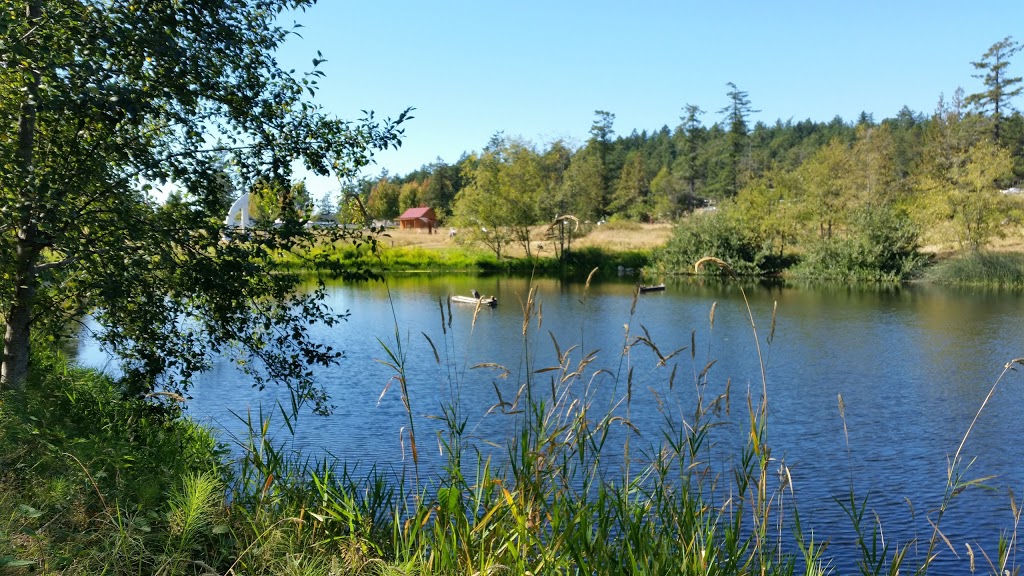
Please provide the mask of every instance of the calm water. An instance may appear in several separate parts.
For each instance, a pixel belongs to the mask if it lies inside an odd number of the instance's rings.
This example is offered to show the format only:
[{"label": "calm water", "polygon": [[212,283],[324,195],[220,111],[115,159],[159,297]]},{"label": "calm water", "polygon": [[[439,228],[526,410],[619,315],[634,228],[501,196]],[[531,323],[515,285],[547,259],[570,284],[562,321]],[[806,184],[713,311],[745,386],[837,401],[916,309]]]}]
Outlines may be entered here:
[{"label": "calm water", "polygon": [[[593,367],[608,370],[591,384],[595,407],[612,406],[626,394],[626,373],[634,371],[630,417],[641,433],[634,446],[656,442],[665,421],[654,393],[678,420],[692,408],[695,377],[710,359],[717,361],[710,370],[708,393],[720,393],[731,382],[734,424],[715,431],[721,447],[744,442],[745,390],[760,396],[761,385],[755,341],[736,285],[690,280],[670,284],[665,292],[641,295],[632,312],[632,285],[611,281],[595,283],[587,291],[582,284],[546,279],[534,281],[543,315],[540,327],[535,319],[524,347],[521,301],[526,299],[529,281],[507,277],[417,276],[389,279],[389,285],[336,286],[329,292],[334,309],[353,313],[347,323],[320,335],[348,354],[342,364],[320,374],[337,407],[332,417],[301,419],[294,445],[305,452],[324,451],[350,462],[401,469],[411,465],[402,431],[410,425],[397,385],[387,386],[395,372],[375,359],[387,358],[379,340],[394,349],[397,337],[406,356],[410,398],[424,477],[444,463],[437,446],[440,408],[457,390],[473,441],[503,441],[515,425],[514,417],[486,412],[497,402],[496,387],[506,399],[513,397],[527,370],[557,365],[552,337],[563,350],[578,345],[575,353],[599,351]],[[855,490],[881,518],[885,537],[892,544],[928,539],[931,532],[924,516],[941,502],[948,462],[981,404],[1009,360],[1024,356],[1023,297],[1019,292],[970,291],[918,286],[880,290],[841,287],[817,288],[747,287],[767,367],[771,456],[789,466],[802,522],[820,540],[828,538],[835,566],[851,574],[852,537],[848,519],[833,499]],[[995,476],[986,483],[992,490],[968,490],[957,498],[941,525],[960,558],[943,547],[941,571],[966,572],[966,543],[993,553],[1000,530],[1013,529],[1009,490],[1024,495],[1024,446],[1021,442],[1024,377],[1013,372],[999,385],[964,448],[972,477]],[[231,434],[243,430],[235,414],[273,401],[272,393],[257,394],[226,361],[205,376],[192,391],[189,413]],[[482,311],[472,326],[472,306],[452,305],[451,329],[443,333],[439,302],[451,294],[468,294],[472,288],[499,298],[499,307]],[[623,344],[644,331],[664,353],[696,344],[694,360],[687,349],[662,369],[648,348],[634,347],[625,355]],[[103,365],[105,357],[86,341],[80,355],[87,364]],[[492,370],[471,368],[481,362],[499,362],[511,371],[505,380]],[[772,344],[766,344],[774,303],[779,309]],[[907,555],[918,560],[925,554],[923,543]],[[673,390],[667,386],[673,363],[678,364]],[[845,401],[845,432],[837,398]],[[714,326],[708,314],[716,301]]]}]

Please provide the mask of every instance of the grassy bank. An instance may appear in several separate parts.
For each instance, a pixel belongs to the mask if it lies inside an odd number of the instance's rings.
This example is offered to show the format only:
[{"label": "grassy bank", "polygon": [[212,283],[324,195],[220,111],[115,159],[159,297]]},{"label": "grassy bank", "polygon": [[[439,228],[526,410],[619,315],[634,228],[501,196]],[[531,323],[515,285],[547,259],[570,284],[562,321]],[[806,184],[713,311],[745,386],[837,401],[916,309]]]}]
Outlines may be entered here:
[{"label": "grassy bank", "polygon": [[[441,236],[394,230],[370,243],[320,246],[304,254],[280,254],[276,257],[295,271],[309,268],[312,260],[346,270],[365,268],[379,273],[431,272],[512,273],[585,278],[595,267],[611,275],[621,268],[644,271],[649,278],[695,274],[691,263],[712,253],[727,261],[734,272],[746,276],[870,283],[897,283],[911,280],[960,285],[1024,286],[1024,253],[1018,243],[999,242],[991,251],[973,252],[944,251],[940,256],[921,250],[912,233],[884,221],[876,226],[881,232],[863,238],[823,241],[799,252],[771,250],[752,240],[728,221],[716,218],[694,216],[674,227],[618,222],[599,227],[574,242],[572,251],[561,260],[550,253],[550,241],[537,241],[531,258],[518,246],[500,260],[491,252]],[[719,269],[712,267],[702,273],[719,274]]]},{"label": "grassy bank", "polygon": [[[735,394],[729,385],[708,378],[715,359],[691,347],[664,351],[643,332],[627,328],[622,347],[600,361],[597,353],[552,340],[553,355],[526,347],[533,330],[545,330],[539,304],[532,293],[524,303],[522,336],[527,357],[556,359],[523,372],[491,366],[507,393],[498,396],[490,418],[508,419],[508,436],[492,445],[467,432],[462,389],[480,385],[456,359],[456,346],[474,326],[458,326],[440,309],[442,331],[430,340],[444,383],[408,382],[403,361],[405,343],[399,338],[382,351],[394,371],[394,383],[408,410],[407,449],[413,463],[424,446],[443,451],[447,463],[437,476],[412,467],[408,477],[353,472],[355,463],[319,461],[285,451],[269,438],[270,420],[254,413],[247,422],[250,433],[225,453],[203,429],[183,419],[172,398],[124,399],[115,381],[53,361],[37,361],[34,379],[24,396],[3,396],[0,414],[0,573],[121,574],[610,574],[828,574],[827,535],[800,525],[796,494],[783,464],[771,455],[768,378],[764,366],[750,393]],[[917,544],[890,542],[873,518],[866,498],[852,493],[840,502],[856,531],[863,574],[923,573],[944,547],[941,534],[942,512],[973,482],[964,476],[965,460],[959,451],[951,458],[945,495],[929,517],[937,529]],[[409,392],[424,384],[442,384],[442,435],[416,440],[419,407]],[[640,433],[629,419],[636,397],[647,392],[661,397],[661,431]],[[979,572],[1015,572],[1016,534],[1006,534],[1005,545],[988,551],[988,566],[977,549]],[[715,314],[739,314],[748,319],[759,359],[773,339],[774,317],[755,323],[748,310],[712,310],[706,330],[714,331]],[[591,384],[595,377],[613,378],[617,398],[595,397]],[[661,376],[649,390],[633,385],[633,367]],[[622,358],[618,374],[597,369],[610,358]],[[685,400],[670,400],[672,387],[686,387]],[[741,443],[723,439],[724,430],[740,431]]]},{"label": "grassy bank", "polygon": [[553,256],[511,257],[496,258],[493,253],[467,247],[453,246],[438,248],[427,248],[415,245],[390,246],[381,241],[373,251],[368,244],[357,246],[350,244],[317,248],[301,255],[286,253],[276,255],[286,268],[296,271],[306,270],[311,260],[317,260],[322,267],[329,269],[333,267],[350,270],[365,268],[380,273],[433,272],[451,272],[540,274],[556,276],[574,276],[585,278],[594,267],[611,273],[620,267],[638,270],[650,264],[650,250],[637,249],[633,250],[613,249],[591,246],[579,247],[560,259]]},{"label": "grassy bank", "polygon": [[972,286],[1011,287],[1024,288],[1024,254],[1005,252],[969,252],[964,254],[943,260],[930,268],[925,276],[926,281],[943,284]]}]

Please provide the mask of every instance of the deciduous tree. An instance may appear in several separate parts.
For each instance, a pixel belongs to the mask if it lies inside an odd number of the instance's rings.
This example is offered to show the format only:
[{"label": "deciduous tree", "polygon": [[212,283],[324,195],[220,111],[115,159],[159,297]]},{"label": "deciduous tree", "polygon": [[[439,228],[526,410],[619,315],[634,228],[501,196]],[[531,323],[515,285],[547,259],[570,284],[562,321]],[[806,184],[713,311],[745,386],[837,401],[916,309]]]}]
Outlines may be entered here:
[{"label": "deciduous tree", "polygon": [[384,220],[397,218],[400,214],[400,190],[399,186],[395,184],[386,176],[382,176],[371,189],[366,207],[369,215],[372,219]]},{"label": "deciduous tree", "polygon": [[[370,162],[373,150],[399,145],[404,112],[393,122],[369,117],[356,123],[332,118],[310,99],[317,89],[319,54],[308,73],[296,76],[279,68],[273,54],[291,32],[280,24],[289,9],[307,9],[315,0],[197,0],[185,3],[175,0],[27,0],[7,3],[0,16],[0,131],[0,272],[11,289],[0,292],[6,329],[0,378],[7,387],[22,387],[29,375],[30,342],[34,333],[60,334],[67,319],[91,310],[104,327],[99,336],[124,360],[126,374],[137,392],[161,382],[172,386],[208,366],[212,354],[234,349],[245,366],[261,366],[262,379],[288,382],[302,399],[325,400],[312,385],[309,365],[334,362],[338,353],[311,340],[306,329],[309,322],[338,320],[324,304],[321,291],[301,292],[295,276],[275,273],[278,253],[301,250],[316,240],[291,216],[282,227],[251,231],[244,240],[225,242],[217,176],[228,158],[239,190],[260,179],[288,187],[293,163],[302,162],[312,173],[351,175]],[[184,190],[183,202],[159,208],[149,195],[152,185]],[[320,257],[306,264],[326,273],[344,273]]]},{"label": "deciduous tree", "polygon": [[849,148],[838,139],[834,139],[800,167],[797,171],[800,191],[800,203],[804,221],[813,224],[817,229],[817,236],[821,239],[830,239],[837,225],[842,223],[851,197],[851,174],[852,158]]},{"label": "deciduous tree", "polygon": [[538,222],[539,197],[545,186],[539,155],[525,143],[502,138],[502,143],[492,145],[481,155],[472,172],[466,175],[469,185],[458,194],[455,207],[456,221],[465,232],[459,236],[484,244],[500,259],[509,242],[519,242],[528,256],[531,255],[530,236],[530,227]]},{"label": "deciduous tree", "polygon": [[943,190],[949,215],[953,222],[958,244],[976,251],[981,248],[990,240],[1000,234],[1000,223],[1005,217],[1006,202],[997,185],[998,181],[1011,173],[1012,161],[1007,151],[986,139],[971,147],[967,152],[963,169],[958,170],[950,187]]}]

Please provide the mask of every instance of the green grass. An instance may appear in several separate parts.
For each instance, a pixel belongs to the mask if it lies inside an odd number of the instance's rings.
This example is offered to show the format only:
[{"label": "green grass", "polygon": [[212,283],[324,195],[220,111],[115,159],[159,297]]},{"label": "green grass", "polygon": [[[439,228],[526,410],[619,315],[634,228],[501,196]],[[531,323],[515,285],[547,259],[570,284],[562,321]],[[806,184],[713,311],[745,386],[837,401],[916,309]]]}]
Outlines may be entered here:
[{"label": "green grass", "polygon": [[938,263],[929,270],[924,279],[929,281],[942,284],[1003,287],[1024,287],[1024,254],[1016,253],[984,252],[969,252],[962,255]]},{"label": "green grass", "polygon": [[[124,553],[135,537],[162,525],[166,534],[172,532],[166,515],[174,510],[172,495],[188,477],[219,478],[224,455],[206,429],[181,418],[172,398],[163,397],[144,399],[127,398],[113,381],[92,371],[71,367],[56,357],[34,357],[33,376],[22,395],[5,392],[0,402],[0,516],[7,524],[0,524],[0,566],[29,563],[47,573],[95,573],[118,555],[111,549],[113,534],[124,534],[119,550]],[[190,546],[196,526],[187,525],[166,551],[168,558],[181,555],[180,546]]]},{"label": "green grass", "polygon": [[[124,398],[115,381],[50,359],[36,359],[34,378],[24,396],[4,395],[0,409],[0,573],[23,573],[30,566],[45,574],[459,574],[666,574],[779,575],[828,573],[827,540],[802,525],[785,466],[772,456],[769,419],[769,378],[764,366],[754,391],[737,398],[729,385],[710,378],[714,357],[691,346],[664,351],[629,317],[621,348],[607,356],[554,340],[543,354],[528,343],[545,328],[535,291],[523,304],[523,347],[527,369],[489,365],[497,396],[491,418],[508,419],[509,436],[492,446],[467,433],[463,387],[480,385],[477,371],[453,359],[475,326],[458,326],[441,305],[441,333],[427,336],[447,395],[441,405],[442,436],[417,441],[417,382],[406,381],[407,343],[398,332],[381,346],[409,415],[404,433],[413,468],[404,480],[372,470],[357,473],[357,463],[312,459],[286,450],[270,438],[271,417],[263,412],[243,416],[248,436],[237,439],[233,464],[203,429],[182,418],[174,406],[153,406],[154,399]],[[838,502],[855,529],[863,574],[926,573],[933,554],[942,550],[941,516],[961,492],[979,484],[968,476],[961,445],[951,460],[945,495],[931,516],[936,530],[923,544],[924,557],[908,558],[909,544],[887,542],[865,498],[852,493]],[[774,339],[775,318],[755,320],[749,309],[721,310],[713,306],[706,329],[713,333],[716,314],[742,314],[748,321],[758,359]],[[659,431],[637,430],[630,419],[639,394],[658,394],[662,423]],[[1016,537],[1009,533],[980,569],[986,573],[1015,572]],[[444,474],[429,480],[420,477],[418,451],[428,444],[445,454]],[[598,377],[613,378],[614,398],[596,394],[592,382]],[[659,383],[641,388],[632,376],[637,369],[660,374]],[[730,427],[745,431],[746,442],[736,447],[719,436]],[[722,261],[707,259],[705,264],[731,271]],[[797,529],[780,528],[790,518]]]},{"label": "green grass", "polygon": [[640,270],[650,264],[650,252],[641,250],[619,251],[590,247],[574,249],[563,261],[553,257],[505,257],[499,260],[490,252],[478,249],[457,247],[440,249],[429,249],[413,246],[390,247],[378,243],[375,249],[369,242],[359,245],[349,244],[318,247],[302,254],[282,253],[274,255],[285,268],[297,272],[310,268],[311,263],[315,261],[325,269],[368,269],[378,273],[433,272],[469,272],[533,274],[585,277],[595,268],[613,272],[618,266]]}]

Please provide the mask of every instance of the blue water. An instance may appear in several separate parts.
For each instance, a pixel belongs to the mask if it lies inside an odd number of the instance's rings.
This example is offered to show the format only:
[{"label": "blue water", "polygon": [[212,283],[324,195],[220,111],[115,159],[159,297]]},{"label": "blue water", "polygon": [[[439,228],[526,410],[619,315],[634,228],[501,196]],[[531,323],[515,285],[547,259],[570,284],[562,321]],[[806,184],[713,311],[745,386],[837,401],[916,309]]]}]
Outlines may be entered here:
[{"label": "blue water", "polygon": [[[614,469],[624,469],[626,437],[633,459],[659,439],[668,417],[678,424],[691,416],[698,392],[697,375],[711,361],[704,394],[709,399],[730,389],[730,411],[715,432],[711,459],[726,466],[747,440],[746,392],[758,403],[762,389],[758,342],[767,378],[769,433],[773,471],[788,469],[793,489],[781,496],[786,518],[796,506],[805,532],[830,542],[826,555],[841,574],[856,573],[854,537],[849,520],[834,498],[845,499],[852,488],[859,498],[868,497],[867,523],[878,517],[885,540],[893,547],[916,541],[908,554],[910,566],[920,564],[945,485],[948,465],[990,389],[996,388],[962,450],[968,478],[987,477],[986,489],[969,489],[956,496],[940,525],[953,550],[941,543],[935,573],[966,573],[968,544],[994,554],[1000,531],[1014,530],[1009,491],[1024,495],[1024,445],[1019,441],[1024,390],[1021,373],[1012,372],[996,384],[1007,361],[1024,356],[1022,293],[947,289],[927,286],[875,289],[846,287],[745,287],[756,326],[753,330],[738,286],[690,279],[670,282],[665,292],[643,294],[634,302],[631,284],[607,281],[591,285],[547,279],[533,281],[538,309],[523,336],[523,308],[531,282],[516,277],[421,276],[391,278],[387,284],[333,286],[328,294],[334,310],[352,312],[347,322],[332,329],[320,329],[319,336],[347,354],[341,364],[318,374],[336,406],[332,417],[301,417],[291,445],[307,454],[330,454],[350,464],[378,465],[411,476],[409,428],[416,430],[420,478],[426,482],[443,467],[441,407],[457,397],[470,440],[484,452],[500,455],[488,442],[502,444],[515,429],[518,417],[501,414],[495,403],[514,398],[528,372],[558,365],[554,343],[574,361],[593,351],[597,357],[575,387],[599,409],[627,416],[639,434],[621,426],[603,458]],[[217,428],[228,438],[245,430],[236,415],[285,397],[281,390],[259,393],[225,360],[192,388],[188,414]],[[383,345],[403,351],[412,417],[406,412],[393,369],[379,361],[387,358]],[[468,294],[472,288],[499,298],[500,306],[475,313],[471,305],[447,305],[448,294]],[[80,358],[89,365],[104,366],[107,358],[89,341],[81,343]],[[655,353],[635,339],[646,334],[664,355],[685,348],[660,368]],[[496,362],[509,370],[506,378],[494,369],[472,366]],[[532,376],[545,386],[555,371]],[[772,333],[772,309],[778,309]]]}]

